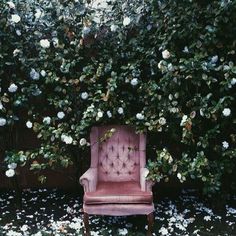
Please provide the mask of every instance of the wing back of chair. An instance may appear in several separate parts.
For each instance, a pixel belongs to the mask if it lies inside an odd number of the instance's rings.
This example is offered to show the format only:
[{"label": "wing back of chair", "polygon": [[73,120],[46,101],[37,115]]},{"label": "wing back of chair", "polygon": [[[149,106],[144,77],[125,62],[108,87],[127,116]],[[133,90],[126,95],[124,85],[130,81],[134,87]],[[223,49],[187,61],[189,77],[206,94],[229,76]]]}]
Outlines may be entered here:
[{"label": "wing back of chair", "polygon": [[[139,181],[140,175],[140,168],[145,167],[146,157],[146,136],[143,134],[136,134],[134,129],[128,126],[124,125],[116,125],[112,126],[107,126],[93,127],[91,131],[90,137],[91,147],[91,167],[98,167],[98,181],[110,181],[114,182],[129,181]],[[106,132],[112,128],[115,128],[115,131],[112,137],[103,142],[98,141],[102,138]]]}]

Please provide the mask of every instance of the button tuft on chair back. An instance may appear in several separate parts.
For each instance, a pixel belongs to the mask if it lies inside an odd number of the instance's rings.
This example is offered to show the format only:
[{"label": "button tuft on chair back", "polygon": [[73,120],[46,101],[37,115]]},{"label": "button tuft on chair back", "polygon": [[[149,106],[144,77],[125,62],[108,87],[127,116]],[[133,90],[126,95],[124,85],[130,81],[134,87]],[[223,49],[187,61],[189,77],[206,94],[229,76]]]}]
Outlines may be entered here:
[{"label": "button tuft on chair back", "polygon": [[[123,125],[119,126],[115,125],[116,126],[102,126],[93,128],[91,133],[91,148],[96,150],[92,150],[92,155],[96,152],[97,155],[92,156],[92,158],[98,159],[92,163],[96,163],[98,168],[98,181],[109,181],[113,182],[128,181],[139,181],[140,175],[140,158],[145,159],[145,150],[141,150],[142,146],[141,144],[145,141],[145,135],[136,134],[134,129],[128,126]],[[103,142],[98,141],[103,137],[106,132],[112,128],[115,128],[115,131],[112,137]]]}]

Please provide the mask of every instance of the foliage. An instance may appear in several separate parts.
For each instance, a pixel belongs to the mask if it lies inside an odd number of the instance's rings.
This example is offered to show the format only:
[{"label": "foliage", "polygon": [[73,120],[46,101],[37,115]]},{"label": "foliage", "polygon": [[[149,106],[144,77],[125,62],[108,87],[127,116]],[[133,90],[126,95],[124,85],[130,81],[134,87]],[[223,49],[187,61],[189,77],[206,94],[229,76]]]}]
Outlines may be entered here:
[{"label": "foliage", "polygon": [[[236,68],[235,61],[236,5],[235,1],[202,1],[198,0],[164,1],[109,1],[97,6],[78,1],[38,1],[33,4],[29,1],[24,0],[13,5],[4,1],[0,3],[1,51],[0,73],[1,79],[1,105],[0,122],[4,131],[10,128],[24,124],[36,133],[41,145],[38,149],[28,151],[26,161],[31,163],[31,168],[39,170],[60,165],[66,167],[74,161],[79,162],[77,152],[90,144],[86,140],[90,127],[94,125],[122,123],[135,126],[138,132],[147,131],[159,140],[153,139],[150,143],[150,150],[157,149],[157,160],[154,155],[148,165],[150,170],[149,178],[156,180],[167,179],[174,174],[182,182],[188,179],[196,179],[203,182],[205,192],[211,193],[220,190],[223,177],[235,171],[235,145],[236,139],[235,100]],[[174,160],[170,162],[161,156],[163,152]],[[38,157],[44,158],[43,162],[37,161]],[[167,143],[162,137],[168,137]]]}]

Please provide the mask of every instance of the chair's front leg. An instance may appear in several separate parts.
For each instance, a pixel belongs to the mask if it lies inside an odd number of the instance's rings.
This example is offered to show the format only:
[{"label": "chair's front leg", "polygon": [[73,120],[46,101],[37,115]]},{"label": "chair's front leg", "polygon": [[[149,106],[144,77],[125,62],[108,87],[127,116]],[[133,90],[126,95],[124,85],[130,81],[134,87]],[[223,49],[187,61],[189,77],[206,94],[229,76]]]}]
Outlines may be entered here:
[{"label": "chair's front leg", "polygon": [[86,236],[90,236],[89,221],[89,215],[88,214],[84,212],[84,216],[83,219],[85,231],[84,234]]},{"label": "chair's front leg", "polygon": [[151,236],[152,234],[154,222],[154,216],[153,212],[147,215],[148,227],[147,236]]}]

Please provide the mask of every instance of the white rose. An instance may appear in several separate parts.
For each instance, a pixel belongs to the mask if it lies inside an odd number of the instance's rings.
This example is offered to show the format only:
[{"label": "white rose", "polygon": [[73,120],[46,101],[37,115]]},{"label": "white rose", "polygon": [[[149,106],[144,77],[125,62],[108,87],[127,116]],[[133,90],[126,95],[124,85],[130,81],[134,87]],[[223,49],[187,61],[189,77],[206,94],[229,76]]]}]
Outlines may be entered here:
[{"label": "white rose", "polygon": [[137,78],[133,78],[130,83],[132,84],[130,85],[136,86],[138,83],[138,79]]},{"label": "white rose", "polygon": [[166,119],[164,117],[160,117],[159,120],[158,120],[160,125],[165,125],[166,123]]},{"label": "white rose", "polygon": [[40,9],[36,9],[36,13],[34,15],[36,19],[40,18],[42,15],[43,17],[43,15]]},{"label": "white rose", "polygon": [[129,17],[125,17],[123,20],[123,24],[124,26],[128,26],[130,24],[131,20]]},{"label": "white rose", "polygon": [[227,117],[228,116],[230,116],[231,112],[230,108],[224,108],[223,112],[222,110],[223,115]]},{"label": "white rose", "polygon": [[180,126],[184,126],[184,125],[188,118],[187,115],[184,115],[182,118],[180,125]]},{"label": "white rose", "polygon": [[13,2],[9,1],[7,3],[10,8],[15,8],[15,4]]},{"label": "white rose", "polygon": [[118,28],[118,26],[113,24],[113,25],[110,26],[110,30],[113,32],[115,32]]},{"label": "white rose", "polygon": [[19,49],[15,49],[13,52],[13,56],[15,57],[16,56],[20,53],[20,50]]},{"label": "white rose", "polygon": [[32,68],[30,72],[30,77],[34,80],[38,80],[40,76],[38,72],[36,70]]},{"label": "white rose", "polygon": [[97,117],[100,118],[104,117],[103,116],[103,112],[102,111],[98,111],[97,113]]},{"label": "white rose", "polygon": [[15,14],[14,14],[12,15],[11,16],[11,21],[15,23],[19,23],[21,21],[21,17],[19,15]]},{"label": "white rose", "polygon": [[20,229],[21,231],[26,232],[28,230],[28,226],[27,225],[23,225]]},{"label": "white rose", "polygon": [[48,39],[41,39],[40,42],[40,46],[43,48],[49,48],[50,47],[50,43]]},{"label": "white rose", "polygon": [[9,165],[8,163],[8,168],[11,169],[16,169],[17,167],[17,163],[10,163]]},{"label": "white rose", "polygon": [[68,144],[72,144],[73,140],[74,139],[70,136],[68,136],[64,134],[61,135],[61,139],[64,143]]},{"label": "white rose", "polygon": [[119,107],[117,111],[118,111],[119,114],[123,114],[124,113],[124,109],[121,107]]},{"label": "white rose", "polygon": [[33,125],[31,121],[27,121],[26,123],[26,127],[30,129],[31,127],[32,129]]},{"label": "white rose", "polygon": [[158,64],[158,68],[161,70],[164,68],[162,59]]},{"label": "white rose", "polygon": [[46,71],[45,70],[41,70],[40,74],[44,77],[46,76]]},{"label": "white rose", "polygon": [[15,175],[15,171],[12,169],[8,169],[5,173],[6,176],[9,177],[13,177]]},{"label": "white rose", "polygon": [[162,55],[163,59],[167,59],[170,58],[171,55],[169,51],[168,50],[164,50],[162,53]]},{"label": "white rose", "polygon": [[17,91],[18,87],[16,84],[12,83],[8,88],[8,91],[11,93],[13,93]]},{"label": "white rose", "polygon": [[230,144],[226,141],[224,141],[223,140],[222,145],[224,149],[228,149],[229,145]]},{"label": "white rose", "polygon": [[90,33],[91,31],[91,29],[89,27],[85,26],[82,31],[82,33],[83,37],[84,37]]},{"label": "white rose", "polygon": [[112,115],[111,111],[107,111],[107,115],[110,119],[112,116]]},{"label": "white rose", "polygon": [[235,85],[236,83],[236,78],[232,78],[231,83],[230,81],[231,85]]},{"label": "white rose", "polygon": [[138,120],[143,120],[144,119],[144,115],[142,113],[138,113],[137,112],[136,117]]},{"label": "white rose", "polygon": [[211,58],[211,63],[215,64],[218,60],[218,56],[216,55]]},{"label": "white rose", "polygon": [[179,173],[178,172],[177,177],[180,181],[182,179],[182,175]]},{"label": "white rose", "polygon": [[87,92],[83,92],[82,94],[81,92],[81,97],[84,101],[85,100],[88,98],[88,93]]},{"label": "white rose", "polygon": [[52,39],[54,47],[57,48],[59,45],[59,39],[58,38],[54,38]]},{"label": "white rose", "polygon": [[62,111],[61,111],[57,113],[57,117],[60,119],[63,119],[65,117],[65,113]]},{"label": "white rose", "polygon": [[44,123],[49,125],[51,121],[51,118],[49,117],[44,117],[43,122]]},{"label": "white rose", "polygon": [[83,146],[87,144],[87,142],[85,138],[81,138],[79,142],[80,146]]},{"label": "white rose", "polygon": [[6,120],[5,118],[1,118],[0,116],[0,126],[5,126],[7,121]]}]

